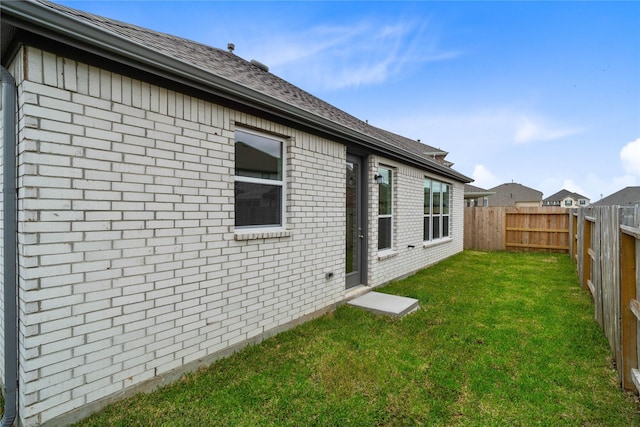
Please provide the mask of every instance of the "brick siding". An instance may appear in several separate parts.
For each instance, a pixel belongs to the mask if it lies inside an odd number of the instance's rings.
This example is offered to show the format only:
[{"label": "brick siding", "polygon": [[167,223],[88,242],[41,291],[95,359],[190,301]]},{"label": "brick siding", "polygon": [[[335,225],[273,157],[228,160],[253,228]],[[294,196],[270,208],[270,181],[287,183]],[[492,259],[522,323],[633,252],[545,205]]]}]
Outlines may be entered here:
[{"label": "brick siding", "polygon": [[[27,427],[49,422],[67,422],[96,410],[117,396],[159,384],[328,309],[345,299],[345,146],[308,133],[30,47],[22,47],[11,69],[19,84],[18,198],[20,386],[19,401],[21,422]],[[452,183],[451,240],[426,248],[421,244],[423,171],[371,155],[367,165],[371,182],[379,163],[394,169],[394,253],[383,260],[377,252],[377,188],[369,196],[368,283],[374,287],[419,269],[462,250],[462,184]],[[286,229],[270,232],[234,233],[234,130],[243,126],[286,139]]]},{"label": "brick siding", "polygon": [[[391,251],[379,252],[377,247],[378,237],[378,225],[377,221],[378,205],[377,186],[373,186],[369,199],[369,210],[371,214],[369,218],[368,281],[370,286],[378,286],[398,278],[406,276],[463,250],[463,227],[464,223],[463,206],[464,184],[452,182],[419,169],[377,156],[369,156],[369,173],[371,177],[377,172],[379,164],[391,168],[393,172],[393,235]],[[450,183],[452,193],[450,221],[450,238],[423,245],[424,180],[427,177]]]}]

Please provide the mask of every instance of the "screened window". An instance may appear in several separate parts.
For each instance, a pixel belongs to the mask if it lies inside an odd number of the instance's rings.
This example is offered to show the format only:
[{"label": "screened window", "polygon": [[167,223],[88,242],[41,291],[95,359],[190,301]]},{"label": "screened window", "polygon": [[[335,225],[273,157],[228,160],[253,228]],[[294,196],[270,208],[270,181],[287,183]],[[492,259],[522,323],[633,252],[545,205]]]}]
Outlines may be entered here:
[{"label": "screened window", "polygon": [[242,131],[235,131],[235,182],[234,186],[235,200],[235,228],[250,227],[283,227],[284,209],[284,183],[283,162],[284,144],[282,140],[258,134]]},{"label": "screened window", "polygon": [[423,241],[429,241],[449,237],[450,217],[450,185],[435,180],[425,179],[424,184],[424,202],[423,225]]},{"label": "screened window", "polygon": [[379,181],[378,186],[379,204],[378,219],[378,250],[390,249],[392,245],[393,213],[393,194],[392,185],[393,175],[391,169],[380,167],[378,170]]}]

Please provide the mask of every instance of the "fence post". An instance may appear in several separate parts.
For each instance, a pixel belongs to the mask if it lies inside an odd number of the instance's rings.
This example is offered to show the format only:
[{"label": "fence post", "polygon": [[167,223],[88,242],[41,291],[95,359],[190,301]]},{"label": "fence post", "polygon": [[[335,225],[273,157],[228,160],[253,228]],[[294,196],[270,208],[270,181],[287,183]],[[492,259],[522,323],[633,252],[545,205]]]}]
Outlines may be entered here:
[{"label": "fence post", "polygon": [[640,318],[640,304],[637,299],[637,243],[640,239],[640,229],[638,225],[638,208],[634,214],[634,226],[620,225],[620,333],[621,357],[620,363],[621,385],[623,389],[636,391],[640,390],[640,376],[638,372],[638,318]]},{"label": "fence post", "polygon": [[593,256],[592,261],[593,262],[590,277],[593,289],[593,293],[595,314],[595,318],[603,330],[605,326],[603,310],[604,312],[603,269],[603,212],[605,208],[592,209],[591,213],[594,219],[592,231],[592,239],[591,243]]},{"label": "fence post", "polygon": [[593,296],[589,287],[588,284],[591,278],[592,264],[592,258],[590,252],[592,248],[592,223],[590,219],[585,215],[583,219],[583,235],[582,272],[581,276],[583,289],[589,291],[592,296]]},{"label": "fence post", "polygon": [[570,231],[569,239],[569,246],[570,256],[573,262],[577,265],[577,235],[578,231],[577,222],[577,209],[573,208],[569,210],[569,233]]}]

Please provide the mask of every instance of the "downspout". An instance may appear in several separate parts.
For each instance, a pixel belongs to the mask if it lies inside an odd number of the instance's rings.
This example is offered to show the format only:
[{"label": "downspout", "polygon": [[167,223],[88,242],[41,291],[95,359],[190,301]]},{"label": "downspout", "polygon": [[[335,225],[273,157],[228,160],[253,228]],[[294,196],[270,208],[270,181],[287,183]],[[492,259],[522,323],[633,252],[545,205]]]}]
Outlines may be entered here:
[{"label": "downspout", "polygon": [[15,79],[5,67],[1,67],[3,128],[3,200],[4,274],[4,394],[5,398],[4,409],[4,414],[0,422],[1,426],[12,426],[17,415],[18,356],[17,337],[17,289],[16,277],[17,251],[16,238],[17,234],[16,207],[16,146],[17,142],[16,121],[17,92]]}]

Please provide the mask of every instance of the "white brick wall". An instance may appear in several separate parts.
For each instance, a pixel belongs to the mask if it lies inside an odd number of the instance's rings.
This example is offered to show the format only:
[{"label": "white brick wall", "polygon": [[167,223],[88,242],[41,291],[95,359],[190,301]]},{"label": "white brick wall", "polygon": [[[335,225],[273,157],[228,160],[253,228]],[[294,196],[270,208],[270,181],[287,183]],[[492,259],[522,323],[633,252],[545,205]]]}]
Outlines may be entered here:
[{"label": "white brick wall", "polygon": [[[207,357],[337,303],[344,298],[344,146],[200,100],[26,47],[26,79],[19,83],[21,132],[19,186],[24,189],[20,198],[20,281],[28,286],[20,290],[21,352],[21,385],[20,412],[25,425],[35,425]],[[278,238],[261,235],[237,240],[233,228],[234,127],[242,125],[289,137],[287,144],[287,232]],[[331,270],[335,276],[328,281],[324,275]]]},{"label": "white brick wall", "polygon": [[[392,251],[379,252],[377,247],[378,237],[378,225],[377,221],[378,205],[377,186],[372,185],[369,200],[370,219],[369,217],[368,280],[370,286],[378,286],[426,267],[463,250],[463,204],[464,188],[462,183],[458,183],[388,159],[376,156],[370,156],[368,166],[371,183],[379,165],[383,165],[392,169],[394,174],[393,195],[393,232]],[[452,185],[452,193],[450,238],[425,246],[422,239],[423,233],[423,221],[424,179],[427,177],[447,182]]]},{"label": "white brick wall", "polygon": [[[26,46],[14,63],[14,75],[19,76],[19,203],[20,417],[25,426],[39,425],[85,405],[96,409],[111,396],[194,368],[254,339],[259,339],[345,299],[345,146],[275,123]],[[377,187],[369,197],[368,284],[375,286],[407,274],[462,250],[462,184],[453,184],[452,240],[423,249],[421,240],[423,171],[370,155],[368,165],[371,180],[380,162],[395,169],[394,256],[379,260],[377,248]],[[237,127],[248,127],[286,138],[286,230],[269,233],[234,234],[234,132]]]}]

